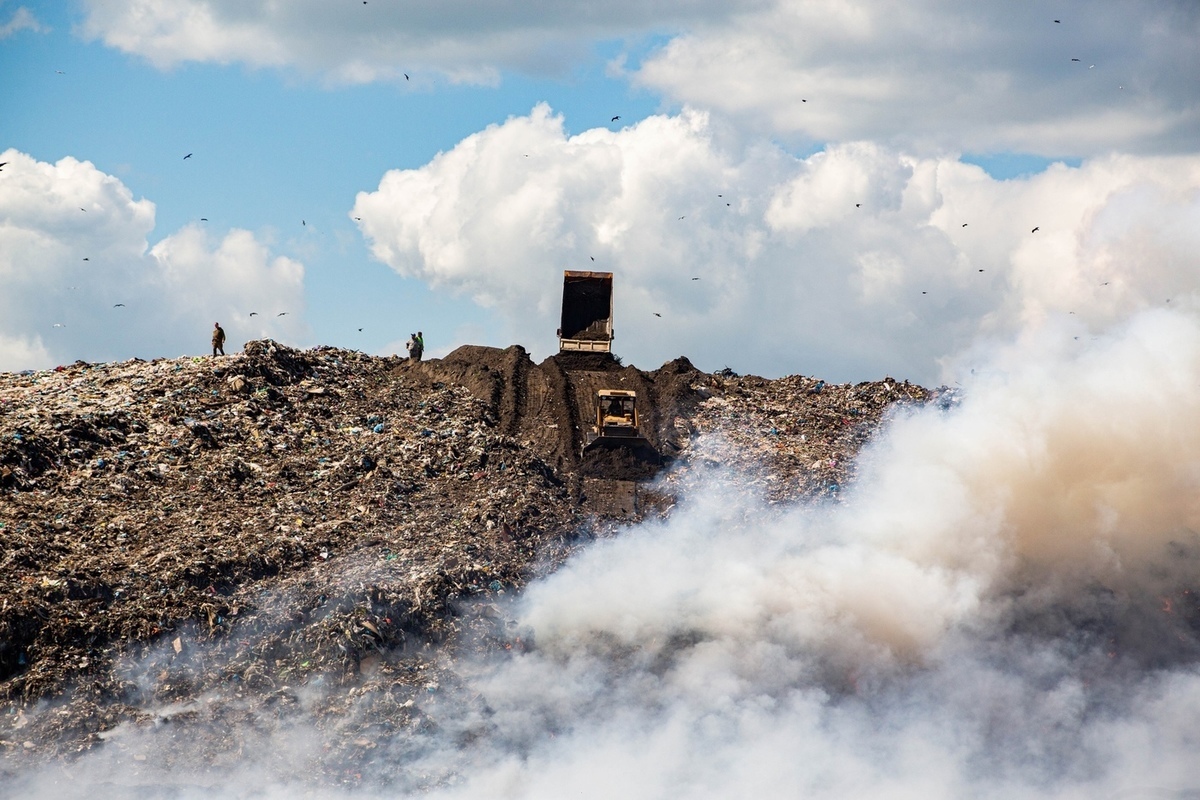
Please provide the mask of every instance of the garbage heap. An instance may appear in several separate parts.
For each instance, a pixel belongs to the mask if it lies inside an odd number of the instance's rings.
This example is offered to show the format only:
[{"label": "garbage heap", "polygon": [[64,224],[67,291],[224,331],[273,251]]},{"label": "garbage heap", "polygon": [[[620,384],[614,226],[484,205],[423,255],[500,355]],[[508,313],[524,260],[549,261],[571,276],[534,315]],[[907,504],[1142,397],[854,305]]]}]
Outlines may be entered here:
[{"label": "garbage heap", "polygon": [[[500,400],[446,379],[436,360],[419,364],[327,347],[302,351],[258,340],[234,356],[72,365],[0,377],[0,780],[27,763],[64,758],[106,742],[123,753],[116,730],[162,723],[166,708],[188,708],[175,722],[196,721],[195,735],[179,737],[177,754],[155,752],[155,761],[218,759],[243,750],[250,738],[296,714],[309,715],[328,737],[317,770],[322,780],[343,785],[361,780],[375,730],[427,726],[426,697],[453,695],[459,653],[530,647],[502,613],[505,599],[589,541],[638,518],[608,519],[583,504],[572,462],[547,463],[541,446],[500,422]],[[804,376],[775,380],[700,372],[678,359],[668,372],[688,397],[660,420],[675,444],[644,513],[666,513],[704,464],[721,463],[726,479],[778,502],[833,495],[852,475],[853,456],[895,403],[925,402],[931,396],[922,388],[890,380],[834,387]],[[321,702],[296,703],[297,692],[317,681],[327,690]]]}]

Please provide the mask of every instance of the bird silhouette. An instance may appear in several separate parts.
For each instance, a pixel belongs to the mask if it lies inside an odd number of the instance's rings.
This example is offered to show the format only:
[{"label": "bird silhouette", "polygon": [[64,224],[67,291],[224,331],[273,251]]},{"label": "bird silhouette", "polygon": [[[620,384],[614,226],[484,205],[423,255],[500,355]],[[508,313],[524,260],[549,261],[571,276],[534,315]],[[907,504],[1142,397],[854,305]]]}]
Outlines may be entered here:
[{"label": "bird silhouette", "polygon": [[183,157],[183,160],[186,160],[192,157],[193,153],[189,153]]},{"label": "bird silhouette", "polygon": [[88,261],[91,260],[87,257],[84,257],[83,260],[84,261]]},{"label": "bird silhouette", "polygon": [[683,215],[678,218],[679,220],[683,220],[684,219],[686,215]]},{"label": "bird silhouette", "polygon": [[357,221],[361,221],[362,218],[360,217],[355,217],[353,218]]},{"label": "bird silhouette", "polygon": [[118,303],[113,305],[114,308],[121,307],[125,307],[125,304],[123,303]]},{"label": "bird silhouette", "polygon": [[200,218],[200,221],[204,221],[206,222],[209,220],[206,218]]},{"label": "bird silhouette", "polygon": [[80,211],[86,213],[86,209],[82,207],[80,207]]},{"label": "bird silhouette", "polygon": [[590,260],[593,262],[595,261],[594,257],[589,256]]},{"label": "bird silhouette", "polygon": [[65,71],[61,70],[56,70],[56,73],[59,74],[65,74]]},{"label": "bird silhouette", "polygon": [[701,279],[698,277],[692,277],[691,280],[694,281],[698,281]]},{"label": "bird silhouette", "polygon": [[618,121],[622,118],[618,115],[612,117],[610,121],[613,122]]},{"label": "bird silhouette", "polygon": [[1053,20],[1055,24],[1061,24],[1061,20],[1057,19]]},{"label": "bird silhouette", "polygon": [[248,315],[251,317],[258,315],[258,312],[252,312]]},{"label": "bird silhouette", "polygon": [[1035,226],[1031,231],[1031,233],[1035,233],[1039,231],[1040,230],[1040,226]]},{"label": "bird silhouette", "polygon": [[363,327],[362,329],[361,327],[357,329],[359,333],[363,331]]},{"label": "bird silhouette", "polygon": [[279,312],[277,315],[277,317],[281,317],[282,316],[287,315],[288,312]]},{"label": "bird silhouette", "polygon": [[984,271],[984,269],[979,269],[978,271],[979,273],[983,273]]},{"label": "bird silhouette", "polygon": [[57,328],[63,328],[67,327],[63,324],[59,323],[54,323],[52,327]]},{"label": "bird silhouette", "polygon": [[966,227],[968,226],[968,223],[962,223],[961,227],[965,228]]},{"label": "bird silhouette", "polygon": [[302,226],[306,226],[306,221],[302,219]]},{"label": "bird silhouette", "polygon": [[1,169],[10,162],[0,162],[0,169]]},{"label": "bird silhouette", "polygon": [[1080,59],[1078,58],[1071,58],[1070,60],[1073,62],[1080,62]]},{"label": "bird silhouette", "polygon": [[856,208],[860,208],[861,207],[861,203],[856,203],[855,206]]},{"label": "bird silhouette", "polygon": [[405,76],[406,81],[410,80],[409,75],[406,73],[404,73],[404,78]]},{"label": "bird silhouette", "polygon": [[660,317],[662,316],[660,313],[654,312],[654,316],[662,318]]}]

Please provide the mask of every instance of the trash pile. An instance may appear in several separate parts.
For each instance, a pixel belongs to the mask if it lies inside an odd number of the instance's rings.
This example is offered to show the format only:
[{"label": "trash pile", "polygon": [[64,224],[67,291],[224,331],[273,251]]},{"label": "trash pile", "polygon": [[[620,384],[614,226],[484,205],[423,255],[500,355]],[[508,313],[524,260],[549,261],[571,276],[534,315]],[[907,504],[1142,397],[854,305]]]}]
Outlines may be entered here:
[{"label": "trash pile", "polygon": [[[568,394],[550,381],[540,395],[528,389],[539,373],[521,349],[464,348],[455,360],[420,362],[324,347],[301,351],[266,340],[232,356],[68,365],[49,371],[0,375],[0,780],[20,764],[64,757],[105,743],[123,753],[127,731],[162,722],[165,707],[204,732],[181,743],[179,758],[236,753],[265,726],[308,714],[331,737],[319,760],[330,783],[355,783],[375,729],[429,725],[426,699],[453,697],[458,654],[527,647],[501,610],[516,591],[591,539],[637,519],[638,514],[609,516],[583,502],[578,460],[565,451],[567,415],[538,417]],[[682,496],[701,462],[722,464],[738,480],[778,503],[829,494],[853,476],[853,456],[896,402],[924,402],[927,390],[894,380],[838,387],[800,376],[776,380],[700,373],[682,358],[651,374],[620,368],[660,405],[655,436],[672,450],[653,493]],[[297,694],[318,682],[329,692],[320,702],[297,703]],[[499,373],[528,382],[503,395],[490,381]],[[532,410],[519,420],[510,409],[519,400]],[[450,373],[473,377],[467,383],[446,379]],[[229,725],[198,725],[220,717]]]},{"label": "trash pile", "polygon": [[770,503],[794,502],[799,499],[836,498],[856,473],[854,457],[883,422],[886,414],[895,407],[929,402],[939,394],[908,382],[890,379],[856,384],[833,384],[803,376],[790,376],[775,380],[717,373],[694,388],[706,397],[691,419],[676,422],[694,436],[686,462],[665,478],[670,483],[687,483],[694,467],[721,468],[741,490],[751,489]]}]

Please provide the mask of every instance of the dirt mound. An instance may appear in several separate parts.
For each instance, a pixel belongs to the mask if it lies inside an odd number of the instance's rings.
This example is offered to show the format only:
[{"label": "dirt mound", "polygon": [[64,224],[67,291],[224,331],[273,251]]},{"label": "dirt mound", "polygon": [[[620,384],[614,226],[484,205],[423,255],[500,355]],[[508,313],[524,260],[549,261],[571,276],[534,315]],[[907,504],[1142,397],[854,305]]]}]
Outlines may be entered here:
[{"label": "dirt mound", "polygon": [[[777,381],[702,373],[683,357],[645,372],[603,354],[560,354],[534,365],[523,348],[462,347],[443,358],[420,363],[325,347],[302,351],[261,340],[228,357],[83,364],[0,378],[0,766],[87,749],[118,723],[153,724],[152,708],[208,695],[212,714],[268,714],[293,687],[312,681],[384,693],[361,725],[421,719],[421,686],[451,684],[454,647],[517,646],[490,602],[559,563],[575,547],[632,519],[668,508],[704,463],[721,463],[735,479],[787,501],[828,494],[853,476],[853,456],[896,403],[925,402],[926,390],[892,380],[841,387],[798,376]],[[655,456],[617,449],[581,454],[598,388],[636,390],[644,434]],[[353,751],[354,728],[330,752]],[[34,712],[37,701],[53,698],[55,712]],[[238,742],[206,742],[216,752]]]}]

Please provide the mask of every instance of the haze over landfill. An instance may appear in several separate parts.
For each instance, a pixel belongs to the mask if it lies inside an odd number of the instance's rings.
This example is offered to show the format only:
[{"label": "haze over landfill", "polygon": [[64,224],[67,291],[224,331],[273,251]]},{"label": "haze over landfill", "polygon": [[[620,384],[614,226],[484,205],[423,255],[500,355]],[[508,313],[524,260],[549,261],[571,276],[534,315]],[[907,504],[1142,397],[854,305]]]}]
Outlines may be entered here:
[{"label": "haze over landfill", "polygon": [[[839,3],[813,1],[486,5],[467,2],[84,1],[0,4],[0,446],[0,682],[0,796],[337,796],[510,797],[1195,797],[1195,720],[1200,707],[1200,604],[1197,589],[1200,374],[1200,8],[1191,2]],[[654,475],[606,472],[578,456],[591,393],[607,379],[637,387],[645,427],[665,462]],[[616,362],[576,363],[555,354],[563,269],[615,273]],[[394,355],[413,330],[424,330],[429,364],[410,365]],[[230,333],[226,359],[206,357],[214,319]]]}]

